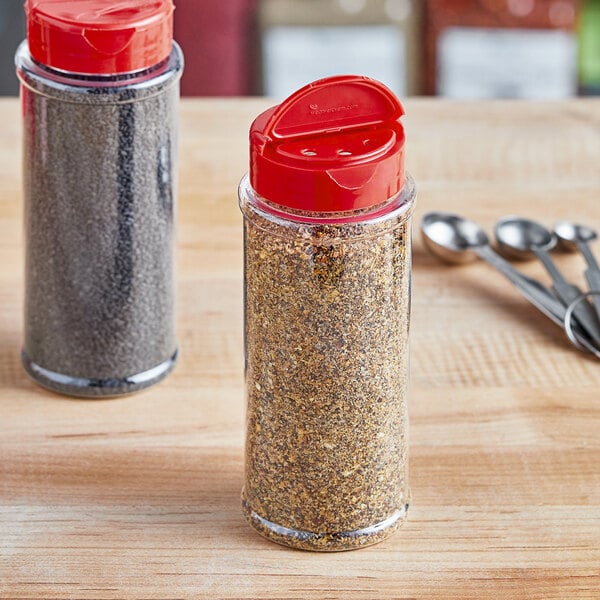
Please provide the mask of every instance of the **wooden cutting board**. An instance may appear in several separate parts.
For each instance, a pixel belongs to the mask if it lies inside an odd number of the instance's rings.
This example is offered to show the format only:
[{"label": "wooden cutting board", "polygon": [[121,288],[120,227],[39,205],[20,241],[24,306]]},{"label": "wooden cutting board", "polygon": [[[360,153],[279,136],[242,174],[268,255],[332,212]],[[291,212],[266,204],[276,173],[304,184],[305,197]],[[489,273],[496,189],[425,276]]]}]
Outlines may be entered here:
[{"label": "wooden cutting board", "polygon": [[[563,218],[581,221],[600,229],[600,99],[559,103],[453,103],[434,100],[407,101],[408,166],[417,181],[419,196],[415,219],[411,399],[411,479],[413,500],[407,523],[389,540],[365,550],[329,555],[292,551],[265,541],[246,525],[240,510],[239,494],[243,479],[242,280],[241,216],[237,207],[236,185],[247,168],[247,132],[252,118],[270,104],[265,99],[183,101],[181,113],[178,297],[180,363],[171,377],[148,392],[117,400],[83,402],[45,392],[27,379],[20,365],[22,262],[19,104],[13,99],[0,101],[0,538],[0,599],[180,599],[409,599],[600,598],[600,364],[570,347],[561,331],[527,304],[502,277],[481,263],[457,268],[442,265],[424,251],[418,225],[423,212],[440,209],[464,214],[490,229],[498,217],[515,213],[551,224]],[[579,255],[559,255],[556,262],[581,285],[583,264]],[[520,264],[524,272],[549,282],[539,263]]]}]

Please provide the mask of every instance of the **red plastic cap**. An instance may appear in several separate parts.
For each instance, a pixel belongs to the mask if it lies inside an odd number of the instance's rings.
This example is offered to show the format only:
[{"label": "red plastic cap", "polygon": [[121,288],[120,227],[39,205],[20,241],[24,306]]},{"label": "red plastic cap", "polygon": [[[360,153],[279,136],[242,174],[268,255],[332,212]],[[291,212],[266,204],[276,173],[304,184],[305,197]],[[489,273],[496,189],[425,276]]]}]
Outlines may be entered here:
[{"label": "red plastic cap", "polygon": [[59,70],[80,74],[111,75],[144,70],[165,60],[171,52],[173,35],[173,0],[26,0],[29,50],[33,58],[40,63]]},{"label": "red plastic cap", "polygon": [[396,96],[384,85],[367,77],[353,76],[338,76],[320,80],[306,86],[293,94],[280,104],[259,115],[252,125],[250,132],[250,183],[256,192],[270,202],[293,209],[320,212],[337,212],[368,208],[382,203],[400,192],[404,183],[404,130],[400,120],[405,111]]}]

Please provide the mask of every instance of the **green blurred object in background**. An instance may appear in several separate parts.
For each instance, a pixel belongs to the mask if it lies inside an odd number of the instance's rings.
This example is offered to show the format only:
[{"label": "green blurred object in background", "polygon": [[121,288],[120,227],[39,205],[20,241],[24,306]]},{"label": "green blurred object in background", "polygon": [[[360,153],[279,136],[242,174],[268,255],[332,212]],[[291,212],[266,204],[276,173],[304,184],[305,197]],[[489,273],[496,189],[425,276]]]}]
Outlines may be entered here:
[{"label": "green blurred object in background", "polygon": [[578,45],[579,43],[579,77],[580,93],[584,95],[600,95],[600,0],[585,0],[582,5],[579,20]]}]

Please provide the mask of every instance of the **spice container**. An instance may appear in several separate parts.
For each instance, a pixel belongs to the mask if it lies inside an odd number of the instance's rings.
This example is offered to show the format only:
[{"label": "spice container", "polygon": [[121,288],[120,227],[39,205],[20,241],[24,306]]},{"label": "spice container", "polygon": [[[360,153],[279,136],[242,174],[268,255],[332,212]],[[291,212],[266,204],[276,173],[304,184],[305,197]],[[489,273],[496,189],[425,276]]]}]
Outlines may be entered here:
[{"label": "spice container", "polygon": [[473,99],[498,98],[565,98],[577,94],[577,72],[576,43],[574,33],[578,0],[424,0],[424,11],[426,30],[426,92],[447,97]]},{"label": "spice container", "polygon": [[366,77],[344,76],[321,80],[299,90],[278,106],[260,115],[252,125],[250,174],[240,184],[240,205],[244,216],[247,427],[243,507],[249,523],[263,535],[276,542],[303,549],[333,551],[367,546],[388,537],[404,519],[409,504],[407,418],[408,341],[410,294],[410,221],[415,195],[414,184],[404,170],[404,130],[399,120],[404,110],[388,88]]},{"label": "spice container", "polygon": [[421,56],[421,2],[413,0],[261,0],[258,6],[257,18],[260,62],[258,69],[262,85],[257,91],[282,99],[305,82],[336,73],[345,73],[350,67],[386,83],[398,95],[415,95],[420,92]]},{"label": "spice container", "polygon": [[174,329],[174,290],[173,243],[178,87],[183,61],[179,48],[172,41],[172,0],[106,2],[101,0],[27,0],[28,40],[17,50],[16,65],[21,84],[24,130],[24,188],[26,263],[25,322],[23,365],[31,377],[43,386],[69,395],[98,397],[113,396],[142,389],[162,379],[174,367],[177,351]]}]

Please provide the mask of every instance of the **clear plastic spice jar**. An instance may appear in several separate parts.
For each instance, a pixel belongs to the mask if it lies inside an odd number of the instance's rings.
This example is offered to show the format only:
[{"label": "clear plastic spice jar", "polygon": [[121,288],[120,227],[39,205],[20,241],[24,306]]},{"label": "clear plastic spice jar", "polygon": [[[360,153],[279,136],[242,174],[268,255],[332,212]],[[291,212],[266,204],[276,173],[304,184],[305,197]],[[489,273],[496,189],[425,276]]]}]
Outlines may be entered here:
[{"label": "clear plastic spice jar", "polygon": [[101,0],[27,0],[28,39],[17,50],[16,63],[23,105],[25,242],[26,255],[25,328],[22,361],[32,379],[54,391],[78,396],[105,397],[136,391],[159,381],[173,368],[177,354],[174,321],[174,220],[178,85],[183,65],[182,53],[172,38],[173,5],[171,0],[122,0],[116,4]]},{"label": "clear plastic spice jar", "polygon": [[409,504],[407,390],[411,263],[410,222],[415,196],[414,182],[404,171],[404,131],[400,121],[404,109],[384,85],[365,77],[343,76],[321,80],[303,88],[256,119],[251,128],[251,167],[240,186],[240,205],[244,216],[247,427],[243,510],[251,525],[268,539],[297,548],[328,551],[345,550],[373,544],[389,536],[404,519]]}]

